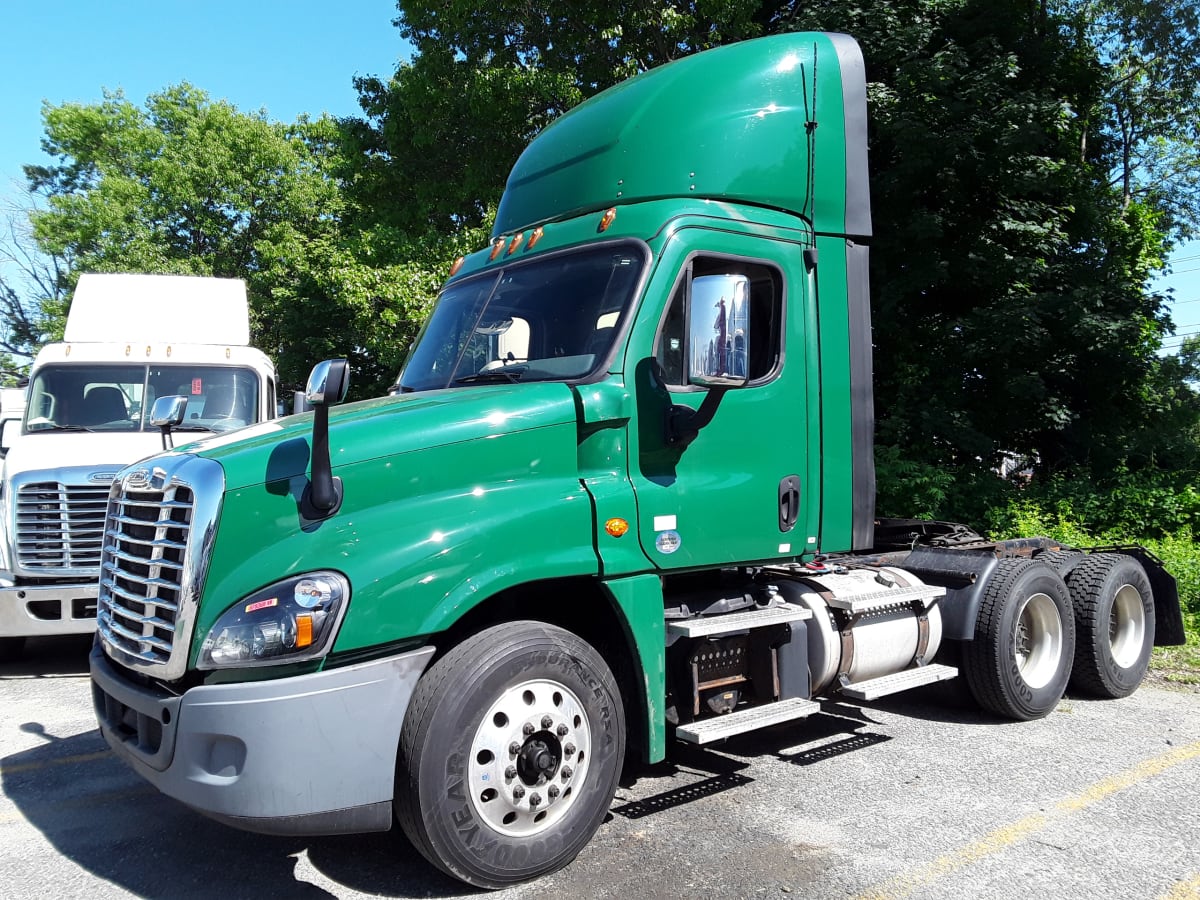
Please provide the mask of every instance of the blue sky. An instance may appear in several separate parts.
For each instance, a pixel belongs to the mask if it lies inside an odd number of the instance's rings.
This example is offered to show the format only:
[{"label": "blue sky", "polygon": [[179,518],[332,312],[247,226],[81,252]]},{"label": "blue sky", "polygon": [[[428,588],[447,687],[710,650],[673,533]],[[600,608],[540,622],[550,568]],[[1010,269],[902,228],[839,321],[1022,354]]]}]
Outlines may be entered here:
[{"label": "blue sky", "polygon": [[[123,89],[128,98],[139,105],[150,94],[185,80],[244,111],[266,110],[272,120],[293,121],[301,114],[358,115],[354,75],[388,76],[409,50],[391,23],[397,14],[395,0],[192,0],[0,0],[0,34],[6,36],[0,58],[0,211],[20,195],[23,164],[44,161],[40,151],[42,102],[99,102],[103,89]],[[1181,247],[1174,255],[1175,274],[1157,283],[1175,289],[1173,315],[1179,334],[1200,332],[1200,241]],[[1172,349],[1181,342],[1177,338],[1166,343]]]},{"label": "blue sky", "polygon": [[0,59],[0,198],[6,201],[18,194],[24,182],[21,165],[44,160],[40,151],[42,102],[99,102],[103,89],[123,89],[127,98],[140,105],[149,94],[185,80],[248,113],[264,107],[273,120],[294,121],[301,113],[351,115],[360,113],[352,80],[355,75],[389,76],[407,49],[392,21],[397,15],[395,0],[192,0],[0,0],[0,34],[5,35]]}]

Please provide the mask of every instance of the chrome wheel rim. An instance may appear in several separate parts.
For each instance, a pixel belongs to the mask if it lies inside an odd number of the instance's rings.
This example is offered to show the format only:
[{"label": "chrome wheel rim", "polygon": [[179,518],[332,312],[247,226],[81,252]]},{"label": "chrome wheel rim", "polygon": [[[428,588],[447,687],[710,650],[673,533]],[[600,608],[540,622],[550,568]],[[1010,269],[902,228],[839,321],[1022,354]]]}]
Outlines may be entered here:
[{"label": "chrome wheel rim", "polygon": [[1055,602],[1046,593],[1036,593],[1026,598],[1019,609],[1016,618],[1014,648],[1016,665],[1020,676],[1030,688],[1037,689],[1048,685],[1058,670],[1063,650],[1064,632],[1062,620]]},{"label": "chrome wheel rim", "polygon": [[1120,668],[1130,668],[1136,663],[1141,655],[1145,639],[1146,621],[1145,612],[1140,592],[1132,584],[1125,584],[1120,587],[1115,594],[1109,617],[1109,641],[1112,658]]},{"label": "chrome wheel rim", "polygon": [[539,833],[557,823],[575,803],[586,777],[591,755],[591,729],[584,707],[573,691],[556,681],[543,679],[524,682],[506,690],[490,707],[477,729],[471,745],[468,775],[471,802],[480,819],[495,831],[508,837],[524,837]]}]

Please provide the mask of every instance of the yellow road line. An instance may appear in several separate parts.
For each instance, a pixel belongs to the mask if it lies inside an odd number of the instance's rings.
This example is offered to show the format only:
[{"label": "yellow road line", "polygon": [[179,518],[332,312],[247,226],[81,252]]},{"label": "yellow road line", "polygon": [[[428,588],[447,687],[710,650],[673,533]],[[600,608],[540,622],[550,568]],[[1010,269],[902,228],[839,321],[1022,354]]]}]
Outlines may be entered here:
[{"label": "yellow road line", "polygon": [[1187,881],[1182,881],[1175,884],[1166,894],[1162,895],[1161,900],[1200,900],[1200,873]]},{"label": "yellow road line", "polygon": [[[1200,756],[1200,740],[1144,761],[1125,771],[1096,783],[1077,795],[1061,800],[1049,813],[1038,813],[992,831],[979,840],[942,856],[926,866],[894,877],[879,887],[859,896],[859,900],[899,900],[945,876],[987,857],[996,854],[1046,827],[1054,821],[1092,805],[1119,791],[1137,784],[1180,764]],[[1196,881],[1176,885],[1185,893],[1168,895],[1169,900],[1190,900],[1194,895],[1185,892],[1197,890]]]},{"label": "yellow road line", "polygon": [[0,766],[0,772],[7,775],[30,771],[34,771],[49,767],[88,762],[111,756],[111,750],[103,750],[91,753],[50,759],[36,762],[9,764]]}]

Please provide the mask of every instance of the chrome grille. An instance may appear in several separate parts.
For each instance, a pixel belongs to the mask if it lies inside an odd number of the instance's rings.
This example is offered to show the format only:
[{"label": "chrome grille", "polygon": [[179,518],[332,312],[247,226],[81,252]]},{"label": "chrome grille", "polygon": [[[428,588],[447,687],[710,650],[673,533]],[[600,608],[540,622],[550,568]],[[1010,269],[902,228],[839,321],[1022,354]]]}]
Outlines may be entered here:
[{"label": "chrome grille", "polygon": [[57,482],[38,482],[21,485],[17,492],[15,516],[17,561],[20,567],[28,571],[51,575],[60,570],[95,569],[100,563],[105,513],[109,490],[107,485],[70,485]]},{"label": "chrome grille", "polygon": [[191,487],[171,482],[160,489],[148,487],[137,489],[125,485],[114,487],[108,507],[99,587],[98,627],[106,643],[143,663],[166,664],[175,645],[194,501]]}]

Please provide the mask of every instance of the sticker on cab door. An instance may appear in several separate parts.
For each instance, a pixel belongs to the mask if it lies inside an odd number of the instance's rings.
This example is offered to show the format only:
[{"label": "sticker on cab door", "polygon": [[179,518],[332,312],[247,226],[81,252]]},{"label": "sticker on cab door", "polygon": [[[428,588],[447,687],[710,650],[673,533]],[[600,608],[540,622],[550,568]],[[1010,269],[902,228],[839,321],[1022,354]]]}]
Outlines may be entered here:
[{"label": "sticker on cab door", "polygon": [[668,530],[657,533],[655,542],[657,550],[664,554],[671,554],[677,551],[681,545],[681,536],[676,530]]}]

